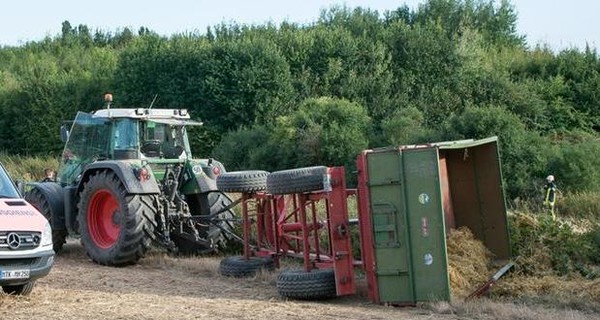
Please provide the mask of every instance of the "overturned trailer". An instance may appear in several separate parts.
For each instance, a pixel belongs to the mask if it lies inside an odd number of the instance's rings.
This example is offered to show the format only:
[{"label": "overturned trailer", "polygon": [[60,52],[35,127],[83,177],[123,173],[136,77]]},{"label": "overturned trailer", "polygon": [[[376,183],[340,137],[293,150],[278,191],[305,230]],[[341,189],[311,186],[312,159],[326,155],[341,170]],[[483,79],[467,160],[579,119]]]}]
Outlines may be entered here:
[{"label": "overturned trailer", "polygon": [[[227,192],[241,192],[244,245],[243,256],[223,259],[220,269],[222,274],[236,276],[251,274],[261,268],[273,268],[279,265],[279,257],[294,256],[304,259],[304,268],[300,270],[282,270],[277,281],[279,293],[285,297],[303,299],[317,299],[356,293],[355,268],[363,268],[366,275],[368,295],[373,302],[402,305],[425,301],[442,301],[450,299],[446,238],[447,232],[454,227],[467,226],[499,260],[510,260],[510,248],[497,137],[480,140],[466,140],[384,148],[363,151],[357,158],[358,178],[358,189],[346,189],[344,167],[310,167],[274,172],[254,171],[225,173],[217,179],[218,188]],[[356,195],[360,257],[354,257],[351,242],[352,229],[347,199]]]}]

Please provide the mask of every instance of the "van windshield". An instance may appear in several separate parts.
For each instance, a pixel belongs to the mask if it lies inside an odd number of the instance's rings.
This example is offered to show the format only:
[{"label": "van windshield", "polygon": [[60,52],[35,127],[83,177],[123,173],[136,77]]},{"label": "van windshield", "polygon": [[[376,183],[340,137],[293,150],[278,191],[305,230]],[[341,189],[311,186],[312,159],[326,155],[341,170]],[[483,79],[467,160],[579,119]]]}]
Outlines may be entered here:
[{"label": "van windshield", "polygon": [[0,166],[0,198],[18,198],[20,197],[18,192],[14,184],[8,175],[4,168],[5,167]]}]

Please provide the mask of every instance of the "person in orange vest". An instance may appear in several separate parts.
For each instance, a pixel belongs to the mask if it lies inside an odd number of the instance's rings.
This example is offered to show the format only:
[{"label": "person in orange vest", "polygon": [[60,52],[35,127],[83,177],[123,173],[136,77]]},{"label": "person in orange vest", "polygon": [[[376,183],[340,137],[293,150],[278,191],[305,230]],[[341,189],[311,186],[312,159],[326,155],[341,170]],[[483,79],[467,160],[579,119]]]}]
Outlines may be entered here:
[{"label": "person in orange vest", "polygon": [[556,200],[556,196],[557,188],[554,180],[554,176],[552,175],[548,175],[546,179],[546,183],[544,186],[545,196],[544,201],[544,205],[549,209],[552,216],[553,220],[555,220],[555,213],[554,208]]}]

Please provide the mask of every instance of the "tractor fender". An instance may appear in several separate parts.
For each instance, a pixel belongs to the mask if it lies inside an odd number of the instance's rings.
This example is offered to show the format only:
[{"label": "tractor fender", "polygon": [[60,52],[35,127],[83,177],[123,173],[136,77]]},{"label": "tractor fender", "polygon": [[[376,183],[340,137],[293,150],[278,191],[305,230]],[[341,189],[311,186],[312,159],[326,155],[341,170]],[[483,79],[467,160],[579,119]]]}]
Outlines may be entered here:
[{"label": "tractor fender", "polygon": [[[160,192],[159,187],[155,179],[149,179],[143,182],[142,182],[135,176],[140,167],[139,162],[119,161],[99,161],[91,164],[87,165],[84,171],[78,187],[78,193],[82,191],[84,183],[88,181],[90,176],[95,172],[102,170],[109,170],[115,173],[119,178],[129,193],[134,194],[157,194]],[[147,171],[151,171],[149,167],[147,167]]]},{"label": "tractor fender", "polygon": [[40,191],[43,195],[47,201],[50,206],[50,211],[51,219],[50,223],[52,228],[58,230],[62,230],[66,228],[65,224],[64,211],[64,201],[63,190],[60,184],[52,182],[30,182],[26,184],[26,189],[36,189]]},{"label": "tractor fender", "polygon": [[200,159],[193,167],[192,169],[200,193],[204,193],[214,191],[218,191],[216,180],[217,176],[222,173],[226,172],[225,168],[222,163],[216,160],[212,159]]},{"label": "tractor fender", "polygon": [[200,192],[203,193],[211,191],[218,191],[217,185],[216,184],[216,180],[212,179],[209,177],[205,175],[197,175],[197,180],[199,188],[200,188]]}]

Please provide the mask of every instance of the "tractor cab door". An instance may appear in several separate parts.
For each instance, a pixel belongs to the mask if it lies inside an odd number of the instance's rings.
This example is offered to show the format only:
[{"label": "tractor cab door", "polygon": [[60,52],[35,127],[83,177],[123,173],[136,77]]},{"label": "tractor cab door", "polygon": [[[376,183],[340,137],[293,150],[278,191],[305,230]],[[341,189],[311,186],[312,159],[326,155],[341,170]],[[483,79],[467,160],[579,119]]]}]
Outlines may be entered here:
[{"label": "tractor cab door", "polygon": [[100,159],[109,157],[111,126],[109,119],[96,117],[91,114],[82,112],[78,112],[76,117],[69,132],[66,144],[62,154],[62,158],[57,177],[59,182],[63,185],[71,185],[75,183],[86,165]]},{"label": "tractor cab door", "polygon": [[111,146],[112,154],[110,158],[116,160],[140,159],[139,148],[139,122],[137,119],[127,118],[117,118],[113,120],[113,128]]}]

